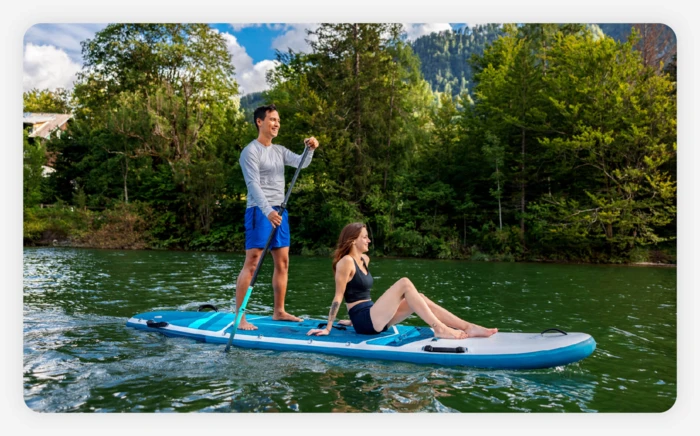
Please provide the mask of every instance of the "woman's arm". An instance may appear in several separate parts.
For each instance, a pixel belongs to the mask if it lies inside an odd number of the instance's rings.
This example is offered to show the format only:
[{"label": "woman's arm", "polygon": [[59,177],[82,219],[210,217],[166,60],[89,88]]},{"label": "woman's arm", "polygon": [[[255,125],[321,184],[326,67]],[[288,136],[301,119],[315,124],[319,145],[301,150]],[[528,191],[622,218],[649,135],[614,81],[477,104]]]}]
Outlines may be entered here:
[{"label": "woman's arm", "polygon": [[353,271],[354,266],[348,258],[346,257],[340,260],[336,266],[335,280],[336,288],[335,293],[329,313],[327,325],[325,329],[313,329],[308,332],[307,335],[328,335],[332,328],[333,323],[336,317],[342,301],[346,286]]}]

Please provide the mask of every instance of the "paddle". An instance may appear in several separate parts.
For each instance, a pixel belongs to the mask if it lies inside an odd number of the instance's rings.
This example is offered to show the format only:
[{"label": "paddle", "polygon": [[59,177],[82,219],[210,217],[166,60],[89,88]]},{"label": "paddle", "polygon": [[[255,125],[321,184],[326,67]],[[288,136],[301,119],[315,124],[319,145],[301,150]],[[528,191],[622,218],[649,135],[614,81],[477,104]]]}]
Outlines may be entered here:
[{"label": "paddle", "polygon": [[[273,228],[269,236],[262,254],[258,262],[252,278],[242,303],[241,307],[237,309],[233,326],[227,345],[224,351],[228,352],[231,346],[239,324],[242,317],[245,313],[248,300],[252,292],[253,287],[256,281],[258,273],[270,246],[273,237],[278,227],[273,227]],[[282,216],[286,208],[287,203],[291,194],[292,190],[309,150],[309,146],[305,144],[305,148],[298,166],[293,177],[283,202],[280,208],[279,215]]]}]

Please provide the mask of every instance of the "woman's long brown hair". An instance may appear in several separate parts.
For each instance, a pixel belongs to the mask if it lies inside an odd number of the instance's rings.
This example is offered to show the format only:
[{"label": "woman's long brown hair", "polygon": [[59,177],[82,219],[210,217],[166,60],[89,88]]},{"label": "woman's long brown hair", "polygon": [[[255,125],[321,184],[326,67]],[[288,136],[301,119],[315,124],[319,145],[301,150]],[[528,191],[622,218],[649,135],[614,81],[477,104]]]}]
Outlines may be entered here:
[{"label": "woman's long brown hair", "polygon": [[350,253],[351,248],[354,242],[360,235],[362,229],[366,227],[362,222],[354,222],[346,225],[342,230],[339,237],[336,248],[333,254],[333,261],[332,265],[334,273],[336,270],[336,265],[342,257]]}]

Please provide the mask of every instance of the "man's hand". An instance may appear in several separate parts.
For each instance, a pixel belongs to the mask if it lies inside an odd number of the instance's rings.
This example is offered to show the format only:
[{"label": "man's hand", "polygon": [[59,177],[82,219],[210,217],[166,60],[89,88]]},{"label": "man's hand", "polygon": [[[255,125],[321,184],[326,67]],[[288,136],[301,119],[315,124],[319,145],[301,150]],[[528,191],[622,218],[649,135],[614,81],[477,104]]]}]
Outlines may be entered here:
[{"label": "man's hand", "polygon": [[271,223],[273,227],[276,227],[280,225],[282,221],[282,217],[278,214],[278,212],[273,210],[267,217],[268,219]]},{"label": "man's hand", "polygon": [[315,137],[305,138],[304,143],[307,145],[313,150],[314,150],[318,148],[319,144],[318,140]]}]

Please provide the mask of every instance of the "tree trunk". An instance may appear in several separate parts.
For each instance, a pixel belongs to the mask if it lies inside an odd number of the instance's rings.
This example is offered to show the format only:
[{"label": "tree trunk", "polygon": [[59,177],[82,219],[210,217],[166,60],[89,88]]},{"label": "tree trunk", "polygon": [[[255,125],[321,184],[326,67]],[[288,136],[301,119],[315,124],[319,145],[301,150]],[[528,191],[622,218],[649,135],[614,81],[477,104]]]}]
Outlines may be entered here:
[{"label": "tree trunk", "polygon": [[355,108],[356,130],[356,134],[355,141],[358,148],[361,144],[361,132],[362,128],[361,121],[361,106],[360,83],[360,53],[358,49],[358,44],[359,32],[358,25],[356,22],[353,27],[353,33],[355,56],[354,68],[355,90]]},{"label": "tree trunk", "polygon": [[496,163],[497,184],[497,189],[498,195],[497,200],[498,198],[499,219],[499,227],[501,231],[502,229],[502,216],[501,197],[500,184],[499,175],[498,164]]},{"label": "tree trunk", "polygon": [[525,221],[524,217],[526,204],[525,197],[526,190],[525,189],[526,185],[525,178],[525,129],[521,129],[521,156],[522,160],[521,165],[521,218],[520,222],[521,232],[521,240],[524,246],[525,238]]},{"label": "tree trunk", "polygon": [[383,189],[386,193],[387,185],[388,173],[391,163],[391,127],[393,111],[394,99],[394,84],[395,78],[392,73],[391,93],[390,102],[390,107],[388,127],[388,135],[387,156],[387,160],[384,173],[384,178]]},{"label": "tree trunk", "polygon": [[128,203],[128,191],[127,187],[128,169],[128,158],[125,154],[124,159],[125,157],[125,170],[123,174],[124,191],[124,195],[125,203],[129,204]]},{"label": "tree trunk", "polygon": [[364,182],[365,166],[362,149],[362,118],[361,114],[362,108],[361,100],[360,77],[360,60],[359,39],[359,31],[358,24],[354,22],[353,27],[354,57],[355,58],[353,70],[355,86],[355,144],[357,159],[357,166],[364,169],[356,180],[356,186],[358,198],[362,196],[364,192]]},{"label": "tree trunk", "polygon": [[463,214],[463,247],[467,248],[466,247],[466,214]]}]

